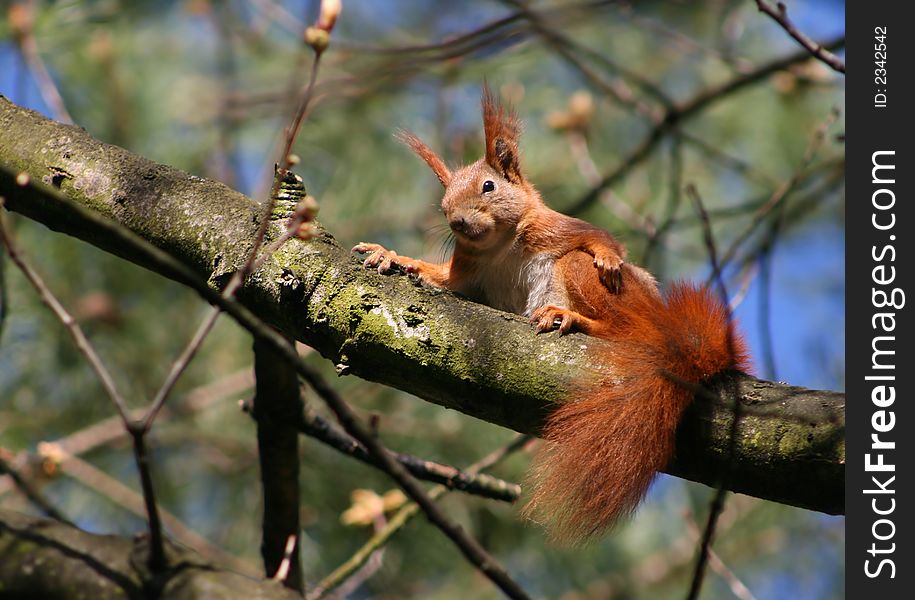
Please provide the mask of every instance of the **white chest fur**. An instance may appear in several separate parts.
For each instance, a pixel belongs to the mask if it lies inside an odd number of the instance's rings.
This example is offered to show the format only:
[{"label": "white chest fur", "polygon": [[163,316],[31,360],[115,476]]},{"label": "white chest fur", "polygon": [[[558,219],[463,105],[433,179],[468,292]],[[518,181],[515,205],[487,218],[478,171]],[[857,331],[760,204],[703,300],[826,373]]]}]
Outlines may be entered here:
[{"label": "white chest fur", "polygon": [[554,276],[555,257],[548,253],[528,254],[513,246],[492,260],[487,261],[485,269],[476,273],[473,283],[475,288],[481,293],[483,302],[495,308],[521,315],[528,316],[539,307],[549,304],[567,307],[567,297],[565,291]]}]

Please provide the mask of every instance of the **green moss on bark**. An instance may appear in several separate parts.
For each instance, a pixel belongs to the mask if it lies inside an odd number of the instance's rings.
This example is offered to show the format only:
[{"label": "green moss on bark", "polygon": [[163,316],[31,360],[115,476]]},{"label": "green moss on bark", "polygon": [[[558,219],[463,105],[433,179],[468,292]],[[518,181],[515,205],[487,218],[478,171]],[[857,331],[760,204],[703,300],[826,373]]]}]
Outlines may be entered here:
[{"label": "green moss on bark", "polygon": [[[326,234],[307,242],[291,241],[248,280],[238,297],[257,315],[320,352],[343,372],[396,387],[425,399],[519,431],[536,433],[553,404],[574,400],[579,389],[611,374],[595,362],[589,349],[606,343],[580,335],[535,334],[525,320],[461,299],[450,293],[419,286],[406,276],[384,276],[362,269],[360,262]],[[0,190],[12,210],[148,267],[131,245],[102,233],[74,215],[60,199],[41,184],[25,188],[15,185],[14,173],[27,172],[35,183],[49,178],[72,203],[91,208],[165,250],[216,286],[238,266],[252,243],[260,212],[257,203],[221,184],[183,173],[94,140],[81,129],[57,124],[0,98],[0,165]],[[844,511],[844,395],[798,388],[737,375],[721,379],[711,391],[715,401],[699,397],[685,416],[679,433],[677,454],[669,472],[714,486],[727,471],[729,489],[828,512]],[[739,419],[735,445],[730,438],[735,413]],[[274,222],[270,235],[278,235],[283,225]]]}]

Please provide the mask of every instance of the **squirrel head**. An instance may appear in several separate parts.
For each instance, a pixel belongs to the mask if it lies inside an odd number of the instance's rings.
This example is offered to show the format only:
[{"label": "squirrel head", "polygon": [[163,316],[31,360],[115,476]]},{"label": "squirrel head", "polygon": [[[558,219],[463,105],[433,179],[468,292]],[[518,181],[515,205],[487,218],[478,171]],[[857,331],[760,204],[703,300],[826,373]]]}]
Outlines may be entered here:
[{"label": "squirrel head", "polygon": [[520,122],[515,113],[501,105],[493,96],[488,86],[484,85],[482,97],[482,110],[487,152],[482,159],[451,172],[440,157],[416,136],[407,132],[399,132],[398,137],[429,165],[445,189],[441,205],[458,244],[478,251],[494,249],[514,239],[517,226],[528,211],[540,202],[539,195],[521,173],[519,155]]}]

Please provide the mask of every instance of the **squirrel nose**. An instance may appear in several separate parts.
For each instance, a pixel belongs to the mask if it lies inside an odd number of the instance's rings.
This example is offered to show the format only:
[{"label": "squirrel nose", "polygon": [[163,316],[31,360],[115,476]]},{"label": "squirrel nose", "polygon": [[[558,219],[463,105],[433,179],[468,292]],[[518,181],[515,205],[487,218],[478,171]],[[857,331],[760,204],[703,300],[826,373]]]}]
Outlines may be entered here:
[{"label": "squirrel nose", "polygon": [[452,230],[457,232],[459,231],[463,231],[465,223],[465,219],[462,217],[455,217],[449,220],[449,225]]}]

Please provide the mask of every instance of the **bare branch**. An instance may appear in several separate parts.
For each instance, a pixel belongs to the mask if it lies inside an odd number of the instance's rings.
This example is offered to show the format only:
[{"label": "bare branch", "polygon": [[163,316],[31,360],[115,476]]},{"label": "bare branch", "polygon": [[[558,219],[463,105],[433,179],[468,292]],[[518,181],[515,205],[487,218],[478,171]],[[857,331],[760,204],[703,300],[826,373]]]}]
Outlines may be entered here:
[{"label": "bare branch", "polygon": [[774,209],[782,205],[800,181],[825,139],[827,130],[835,123],[839,116],[838,108],[833,107],[825,120],[816,127],[806,148],[802,159],[789,178],[776,188],[768,200],[755,211],[745,229],[738,233],[726,250],[722,253],[720,261],[721,268],[725,267],[734,260],[739,249],[752,235],[758,227]]},{"label": "bare branch", "polygon": [[[299,384],[295,370],[275,353],[270,345],[254,339],[254,364],[256,387],[253,411],[257,425],[257,440],[263,498],[261,553],[266,577],[278,578],[285,586],[302,593],[304,589],[304,580],[299,560],[300,507],[301,503],[299,480],[299,436],[296,424],[303,409],[299,394]],[[288,539],[292,539],[292,550],[286,551]],[[287,565],[283,576],[278,575],[283,569],[283,564]]]},{"label": "bare branch", "polygon": [[[400,508],[394,516],[348,559],[323,579],[308,596],[308,600],[319,600],[332,590],[341,585],[352,576],[401,529],[415,516],[419,513],[419,506],[412,502]],[[494,451],[467,468],[465,472],[471,475],[478,475],[494,466],[510,455],[528,445],[533,438],[527,435],[519,435],[506,445]],[[430,499],[436,500],[449,491],[449,486],[439,485],[428,491]]]},{"label": "bare branch", "polygon": [[786,7],[783,2],[778,2],[775,9],[764,0],[755,0],[758,9],[769,16],[777,23],[793,38],[797,41],[812,55],[837,72],[846,73],[845,65],[837,56],[796,28],[788,16]]},{"label": "bare branch", "polygon": [[56,119],[65,123],[72,124],[73,120],[67,110],[62,97],[41,56],[34,33],[34,2],[19,2],[8,6],[8,16],[13,34],[13,40],[27,65],[32,73],[44,101]]},{"label": "bare branch", "polygon": [[[139,493],[118,479],[114,478],[85,460],[65,453],[59,448],[49,444],[42,449],[45,454],[52,454],[58,462],[62,473],[130,512],[142,518],[147,516],[146,501],[143,495]],[[173,514],[163,509],[157,509],[161,514],[162,523],[176,540],[212,560],[216,560],[239,571],[250,575],[255,572],[250,564],[243,560],[229,554],[210,542]],[[167,542],[163,540],[163,548],[167,548]]]},{"label": "bare branch", "polygon": [[[738,600],[755,600],[755,597],[747,587],[722,560],[714,551],[709,550],[709,566],[726,581],[731,591]],[[698,540],[702,538],[693,514],[689,513],[686,520],[687,527],[691,536]]]},{"label": "bare branch", "polygon": [[[402,389],[428,400],[522,432],[536,433],[553,403],[566,401],[587,381],[606,376],[584,350],[605,342],[582,336],[534,336],[525,320],[416,285],[406,278],[382,277],[367,271],[325,233],[308,242],[290,242],[280,259],[269,260],[240,290],[246,306],[224,299],[205,280],[219,281],[243,263],[258,212],[256,203],[220,184],[152,163],[118,148],[98,143],[82,130],[61,126],[0,99],[0,124],[8,134],[0,138],[0,160],[17,172],[29,170],[34,183],[23,189],[8,170],[0,167],[0,194],[7,194],[10,208],[188,285],[209,302],[219,305],[251,333],[283,348],[282,336],[254,316],[251,309],[336,363],[339,372],[353,374]],[[730,490],[833,513],[844,511],[844,396],[735,375],[736,398],[723,383],[712,388],[717,400],[698,399],[685,415],[679,431],[676,459],[667,472],[714,485],[721,465],[727,460],[734,401],[741,402],[740,428],[756,432],[740,438]],[[59,191],[38,183],[51,166],[65,169],[77,182],[85,179],[89,163],[96,181],[100,173],[117,187],[72,186],[68,177]],[[66,147],[49,149],[40,140],[69,138]],[[302,375],[305,368],[294,351],[284,355]],[[146,218],[145,207],[155,204],[158,218]],[[135,234],[110,219],[135,227]]]},{"label": "bare branch", "polygon": [[[120,416],[114,415],[55,440],[40,442],[60,450],[67,455],[78,456],[99,447],[122,440],[128,434],[120,425]],[[179,405],[181,415],[193,414],[211,408],[216,402],[234,394],[237,395],[253,386],[253,379],[250,369],[242,369],[210,383],[203,385],[188,392]],[[20,451],[17,455],[17,460],[31,461],[40,459],[33,454]],[[130,411],[129,416],[131,420],[138,420],[143,417],[145,410],[138,408]],[[9,484],[0,479],[0,498],[9,491]],[[167,409],[160,418],[169,416]]]},{"label": "bare branch", "polygon": [[[298,536],[291,533],[288,537],[284,548],[282,560],[273,578],[285,584],[288,580],[295,561],[294,555],[297,545]],[[294,586],[286,586],[294,588]]]},{"label": "bare branch", "polygon": [[[638,146],[631,150],[610,173],[605,176],[583,196],[565,210],[571,214],[578,214],[586,209],[599,199],[601,191],[619,181],[649,157],[658,144],[671,132],[677,128],[684,122],[700,113],[710,106],[751,85],[764,80],[772,74],[809,59],[808,51],[805,50],[774,60],[745,73],[740,74],[721,84],[709,87],[699,92],[686,101],[678,103],[669,109]],[[846,39],[842,36],[823,44],[824,48],[831,49],[844,46]]]},{"label": "bare branch", "polygon": [[[484,474],[475,475],[467,471],[463,471],[451,466],[427,460],[411,455],[392,451],[391,455],[416,477],[423,480],[441,484],[450,489],[505,502],[514,502],[521,496],[521,486]],[[299,426],[301,432],[361,461],[374,465],[372,458],[361,444],[318,415],[305,411]]]},{"label": "bare branch", "polygon": [[284,600],[301,599],[296,593],[283,587],[276,581],[260,580],[235,572],[232,567],[204,560],[199,554],[175,544],[168,544],[167,551],[171,563],[181,565],[163,576],[146,572],[135,557],[146,551],[144,540],[135,536],[93,535],[63,524],[0,509],[0,554],[5,558],[0,563],[0,578],[4,583],[4,594],[11,597],[36,597],[51,598],[72,597],[75,589],[95,600],[120,600],[126,598],[145,598],[154,595],[175,600],[188,600],[194,598],[252,598]]},{"label": "bare branch", "polygon": [[711,283],[714,283],[718,291],[719,296],[726,305],[729,305],[727,291],[721,273],[721,269],[718,255],[717,246],[708,213],[705,208],[704,203],[696,187],[692,182],[686,185],[686,192],[692,201],[699,217],[703,233],[703,238],[709,258],[709,262],[711,266],[712,273],[709,277]]},{"label": "bare branch", "polygon": [[49,517],[62,523],[72,525],[72,522],[65,517],[37,488],[30,483],[28,479],[18,472],[16,468],[12,465],[10,460],[12,457],[5,448],[0,447],[0,475],[5,475],[9,477],[17,489],[36,507]]},{"label": "bare branch", "polygon": [[[234,273],[223,292],[225,298],[232,297],[255,266],[259,265],[258,255],[271,222],[271,217],[281,186],[290,174],[289,170],[294,160],[291,153],[292,147],[298,134],[311,101],[317,79],[323,48],[315,47],[315,53],[312,63],[308,84],[289,126],[285,130],[285,142],[278,162],[281,166],[277,169],[270,194],[265,203],[253,243],[243,267]],[[168,375],[157,393],[143,422],[143,431],[148,431],[165,402],[168,395],[195,355],[212,328],[221,311],[215,307],[204,319],[192,338],[179,357],[173,364]],[[268,256],[294,235],[305,218],[305,214],[297,212],[290,217],[286,237],[278,240],[275,246],[271,247]]]},{"label": "bare branch", "polygon": [[530,598],[520,585],[512,579],[501,565],[471,536],[465,532],[463,528],[451,519],[439,508],[421,485],[400,463],[396,461],[365,425],[361,422],[333,388],[329,387],[323,379],[309,366],[299,360],[298,371],[303,378],[326,403],[346,431],[364,446],[378,466],[389,475],[420,508],[432,524],[441,530],[458,548],[468,561],[493,582],[510,598],[525,599]]},{"label": "bare branch", "polygon": [[[25,260],[13,239],[7,224],[4,208],[6,208],[4,198],[0,195],[0,239],[5,247],[10,258],[38,293],[42,301],[53,313],[69,333],[79,351],[89,363],[116,409],[125,427],[129,426],[128,410],[126,402],[120,394],[110,374],[77,322],[56,298],[40,276]],[[20,178],[26,181],[29,178]]]}]

